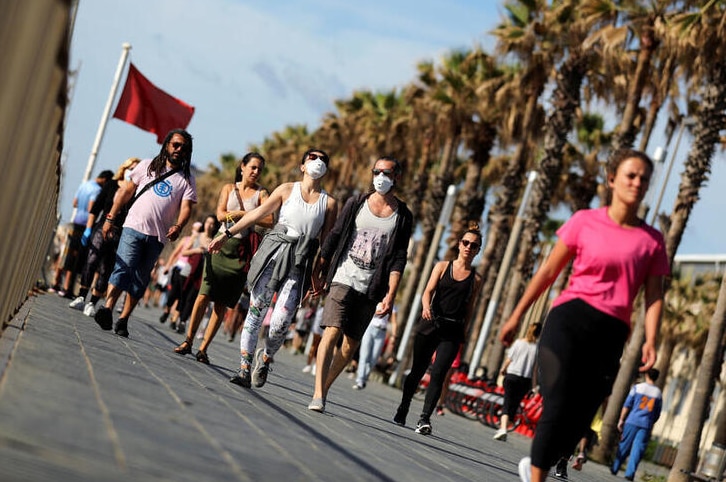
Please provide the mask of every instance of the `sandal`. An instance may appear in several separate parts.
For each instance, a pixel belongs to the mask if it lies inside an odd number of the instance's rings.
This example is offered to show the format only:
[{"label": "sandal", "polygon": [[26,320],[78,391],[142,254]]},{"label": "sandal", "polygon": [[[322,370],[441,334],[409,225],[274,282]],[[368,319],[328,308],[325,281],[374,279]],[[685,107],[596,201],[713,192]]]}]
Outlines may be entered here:
[{"label": "sandal", "polygon": [[174,348],[174,352],[180,355],[184,355],[189,354],[192,352],[192,348],[193,340],[189,338],[186,338],[180,345]]},{"label": "sandal", "polygon": [[195,356],[197,361],[205,364],[209,365],[210,363],[209,359],[205,351],[200,350],[198,350]]}]

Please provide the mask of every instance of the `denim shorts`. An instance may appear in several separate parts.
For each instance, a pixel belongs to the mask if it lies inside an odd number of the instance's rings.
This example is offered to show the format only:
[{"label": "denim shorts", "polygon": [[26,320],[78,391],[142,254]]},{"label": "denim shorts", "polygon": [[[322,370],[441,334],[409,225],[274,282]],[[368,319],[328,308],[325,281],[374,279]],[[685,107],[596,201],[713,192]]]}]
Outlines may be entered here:
[{"label": "denim shorts", "polygon": [[114,269],[108,283],[124,291],[137,300],[142,298],[150,280],[151,272],[155,263],[162,251],[164,246],[157,237],[143,234],[126,226],[122,231],[117,251]]}]

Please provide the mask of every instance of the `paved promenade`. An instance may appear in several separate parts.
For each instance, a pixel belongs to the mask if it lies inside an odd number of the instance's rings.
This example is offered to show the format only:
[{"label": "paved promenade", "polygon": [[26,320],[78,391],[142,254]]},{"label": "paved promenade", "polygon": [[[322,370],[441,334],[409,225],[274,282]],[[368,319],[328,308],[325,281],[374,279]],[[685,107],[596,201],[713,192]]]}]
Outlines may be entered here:
[{"label": "paved promenade", "polygon": [[[432,418],[433,436],[420,436],[413,431],[422,402],[415,400],[406,428],[390,423],[401,391],[372,381],[364,391],[351,390],[353,381],[342,375],[330,393],[325,415],[306,410],[312,391],[313,377],[302,373],[303,357],[279,352],[266,385],[260,389],[245,389],[227,382],[238,363],[238,342],[229,343],[221,332],[210,348],[211,367],[197,362],[192,356],[181,357],[171,350],[184,338],[158,322],[159,309],[138,308],[129,323],[129,340],[99,329],[95,323],[53,293],[30,298],[0,337],[0,481],[104,481],[108,480],[241,481],[517,481],[516,463],[528,450],[530,439],[512,433],[507,443],[494,442],[492,429],[450,413]],[[570,480],[583,481],[617,480],[602,466],[589,462],[582,472],[570,474]]]}]

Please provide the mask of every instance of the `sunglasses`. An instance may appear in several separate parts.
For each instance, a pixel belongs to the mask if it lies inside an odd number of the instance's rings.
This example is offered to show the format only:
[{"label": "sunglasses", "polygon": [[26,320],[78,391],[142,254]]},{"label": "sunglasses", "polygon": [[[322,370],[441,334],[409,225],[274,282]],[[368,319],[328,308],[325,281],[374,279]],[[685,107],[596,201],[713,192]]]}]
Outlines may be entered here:
[{"label": "sunglasses", "polygon": [[472,250],[476,250],[481,246],[479,243],[467,240],[461,240],[461,244],[465,247],[471,247]]},{"label": "sunglasses", "polygon": [[308,160],[315,160],[319,159],[322,161],[327,163],[327,159],[326,156],[321,155],[313,153],[309,153],[311,154],[308,154]]},{"label": "sunglasses", "polygon": [[179,142],[170,143],[173,148],[183,148],[185,145],[185,143]]},{"label": "sunglasses", "polygon": [[394,173],[393,169],[375,169],[377,168],[372,169],[373,176],[378,176],[379,174],[383,174],[388,177],[392,178]]}]

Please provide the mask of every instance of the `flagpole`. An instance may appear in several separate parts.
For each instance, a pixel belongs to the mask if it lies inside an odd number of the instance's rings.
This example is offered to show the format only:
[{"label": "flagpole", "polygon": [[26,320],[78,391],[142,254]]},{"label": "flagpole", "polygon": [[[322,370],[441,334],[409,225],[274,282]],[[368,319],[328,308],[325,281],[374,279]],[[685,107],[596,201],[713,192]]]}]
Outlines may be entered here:
[{"label": "flagpole", "polygon": [[111,89],[101,120],[86,168],[82,182],[86,182],[90,179],[105,131],[110,114],[112,106],[129,53],[131,46],[130,42],[122,44],[122,52]]}]

